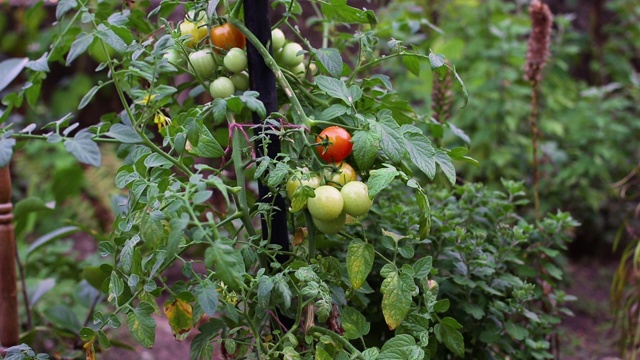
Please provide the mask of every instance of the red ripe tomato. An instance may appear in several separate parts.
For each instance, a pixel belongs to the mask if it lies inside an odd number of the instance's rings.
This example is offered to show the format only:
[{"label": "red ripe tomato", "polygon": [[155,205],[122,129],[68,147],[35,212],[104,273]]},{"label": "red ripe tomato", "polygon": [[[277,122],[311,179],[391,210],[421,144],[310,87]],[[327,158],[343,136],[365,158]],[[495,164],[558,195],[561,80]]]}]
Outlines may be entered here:
[{"label": "red ripe tomato", "polygon": [[213,27],[210,32],[210,39],[212,44],[217,52],[221,50],[227,51],[233,48],[237,48],[244,49],[246,44],[246,39],[244,35],[239,30],[229,23],[225,23],[225,24]]},{"label": "red ripe tomato", "polygon": [[351,154],[353,145],[351,141],[351,136],[344,128],[337,126],[330,126],[322,131],[317,138],[318,143],[325,141],[330,144],[326,146],[318,146],[317,150],[322,159],[328,162],[340,162],[346,158]]}]

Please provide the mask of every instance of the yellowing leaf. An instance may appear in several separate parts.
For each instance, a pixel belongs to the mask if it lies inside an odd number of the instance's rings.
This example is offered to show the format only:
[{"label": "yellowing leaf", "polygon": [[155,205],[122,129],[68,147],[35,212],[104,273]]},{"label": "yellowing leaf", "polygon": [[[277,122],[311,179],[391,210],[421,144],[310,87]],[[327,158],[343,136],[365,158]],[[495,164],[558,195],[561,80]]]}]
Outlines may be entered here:
[{"label": "yellowing leaf", "polygon": [[372,245],[361,241],[353,241],[348,245],[346,260],[347,271],[349,279],[354,290],[359,289],[364,283],[372,268],[374,259],[374,249]]},{"label": "yellowing leaf", "polygon": [[167,301],[164,305],[164,313],[168,320],[174,336],[177,340],[181,341],[186,338],[193,326],[193,310],[191,304],[185,301],[178,299],[171,301]]},{"label": "yellowing leaf", "polygon": [[409,311],[412,300],[412,294],[415,287],[412,277],[408,274],[396,270],[389,273],[381,286],[381,291],[383,294],[382,305],[382,309],[385,320],[391,331],[400,325]]}]

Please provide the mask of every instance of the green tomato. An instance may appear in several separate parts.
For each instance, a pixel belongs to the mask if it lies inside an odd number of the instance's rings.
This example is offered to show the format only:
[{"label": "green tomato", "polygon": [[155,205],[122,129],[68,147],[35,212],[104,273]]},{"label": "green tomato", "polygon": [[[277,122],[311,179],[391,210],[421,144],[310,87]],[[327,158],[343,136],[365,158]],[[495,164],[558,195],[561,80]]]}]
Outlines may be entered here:
[{"label": "green tomato", "polygon": [[303,49],[301,45],[295,42],[291,42],[286,44],[282,49],[281,62],[287,67],[292,68],[298,65],[303,62],[304,58],[304,54],[302,53],[298,54],[298,52],[302,51]]},{"label": "green tomato", "polygon": [[235,92],[235,88],[233,82],[229,78],[225,77],[220,77],[210,83],[210,92],[213,98],[226,98],[233,95]]},{"label": "green tomato", "polygon": [[282,30],[278,29],[274,29],[271,33],[272,43],[272,49],[274,52],[277,50],[281,49],[284,45],[286,41],[286,40],[285,36]]},{"label": "green tomato", "polygon": [[325,234],[335,234],[339,232],[343,229],[346,222],[346,213],[342,213],[336,218],[328,221],[320,220],[316,218],[312,217],[313,222],[316,228],[321,232]]},{"label": "green tomato", "polygon": [[344,201],[344,212],[355,217],[366,214],[372,206],[373,202],[368,195],[368,186],[362,182],[358,181],[351,181],[343,186],[340,191]]},{"label": "green tomato", "polygon": [[198,75],[203,79],[207,79],[211,77],[215,72],[215,62],[213,56],[214,56],[211,50],[200,50],[190,54],[189,59],[190,67],[191,71]]},{"label": "green tomato", "polygon": [[243,50],[239,48],[231,48],[228,52],[223,59],[224,66],[230,71],[234,73],[239,73],[246,69],[248,64],[247,56]]},{"label": "green tomato", "polygon": [[162,56],[167,59],[169,63],[170,63],[175,66],[181,66],[184,62],[184,58],[182,54],[178,49],[172,48],[171,48]]},{"label": "green tomato", "polygon": [[318,220],[327,221],[335,219],[339,216],[343,209],[344,202],[339,190],[331,186],[323,185],[314,190],[315,197],[308,199],[308,208],[311,215]]},{"label": "green tomato", "polygon": [[325,168],[324,173],[325,181],[332,186],[339,187],[344,185],[350,182],[357,180],[357,174],[355,170],[352,166],[345,162],[341,162],[338,164],[334,164]]},{"label": "green tomato", "polygon": [[306,69],[304,63],[301,63],[296,66],[291,68],[290,67],[290,71],[296,75],[301,80],[305,78],[306,74]]},{"label": "green tomato", "polygon": [[250,83],[248,74],[245,72],[242,72],[231,75],[230,78],[234,85],[236,90],[241,91],[245,91],[249,89],[250,87]]}]

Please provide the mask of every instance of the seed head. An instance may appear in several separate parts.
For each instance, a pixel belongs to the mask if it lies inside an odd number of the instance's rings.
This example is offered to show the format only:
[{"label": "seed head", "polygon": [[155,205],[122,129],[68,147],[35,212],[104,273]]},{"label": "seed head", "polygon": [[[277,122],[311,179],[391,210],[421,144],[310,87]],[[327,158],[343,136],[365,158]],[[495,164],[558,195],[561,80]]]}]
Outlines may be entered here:
[{"label": "seed head", "polygon": [[542,78],[541,72],[545,65],[550,55],[550,39],[553,20],[553,16],[547,4],[543,3],[538,0],[532,0],[530,6],[530,15],[532,23],[532,27],[528,42],[525,69],[525,79],[532,81],[539,82]]}]

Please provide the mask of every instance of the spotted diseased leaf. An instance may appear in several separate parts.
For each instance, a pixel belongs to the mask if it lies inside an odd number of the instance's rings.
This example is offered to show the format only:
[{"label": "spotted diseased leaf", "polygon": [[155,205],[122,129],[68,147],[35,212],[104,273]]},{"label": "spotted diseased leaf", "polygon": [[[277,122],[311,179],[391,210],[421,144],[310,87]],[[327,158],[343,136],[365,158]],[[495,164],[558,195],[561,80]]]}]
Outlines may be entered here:
[{"label": "spotted diseased leaf", "polygon": [[350,307],[346,306],[341,309],[340,318],[341,323],[344,330],[343,336],[348,339],[357,339],[368,334],[370,330],[370,323],[365,319],[367,318],[357,310]]},{"label": "spotted diseased leaf", "polygon": [[346,258],[346,264],[348,276],[351,284],[354,290],[358,289],[363,285],[372,269],[375,255],[374,249],[372,245],[358,240],[354,240],[348,246]]},{"label": "spotted diseased leaf", "polygon": [[130,311],[127,315],[127,323],[130,330],[135,339],[143,346],[147,348],[151,348],[155,341],[155,330],[156,324],[154,319],[151,315],[154,311],[153,306],[146,302],[140,302],[137,308]]},{"label": "spotted diseased leaf", "polygon": [[383,295],[382,304],[382,309],[385,321],[390,329],[393,330],[401,324],[408,312],[412,303],[412,296],[415,286],[412,276],[406,273],[396,270],[389,272],[381,286],[381,291]]},{"label": "spotted diseased leaf", "polygon": [[188,335],[193,326],[193,309],[191,304],[181,299],[176,299],[174,300],[168,300],[164,305],[164,313],[167,318],[173,334],[178,341],[184,340]]},{"label": "spotted diseased leaf", "polygon": [[354,132],[352,137],[353,149],[353,155],[360,170],[368,170],[374,163],[377,157],[380,145],[380,135],[372,131],[359,130]]}]

